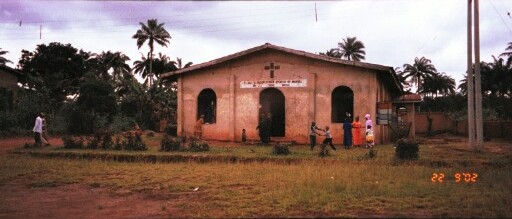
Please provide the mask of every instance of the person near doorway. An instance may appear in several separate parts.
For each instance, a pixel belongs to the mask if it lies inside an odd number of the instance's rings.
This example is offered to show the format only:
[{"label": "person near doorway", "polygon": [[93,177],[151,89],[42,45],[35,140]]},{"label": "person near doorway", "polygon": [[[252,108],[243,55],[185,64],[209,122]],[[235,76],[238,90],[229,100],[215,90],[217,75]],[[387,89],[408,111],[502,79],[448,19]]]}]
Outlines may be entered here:
[{"label": "person near doorway", "polygon": [[194,137],[198,139],[201,139],[202,137],[202,127],[204,123],[204,115],[201,115],[199,119],[197,121],[194,128]]},{"label": "person near doorway", "polygon": [[345,149],[349,149],[352,145],[352,125],[350,121],[349,117],[346,117],[344,122],[343,125],[344,134],[343,138],[344,146]]},{"label": "person near doorway", "polygon": [[321,129],[317,127],[315,122],[313,120],[309,129],[310,146],[310,150],[314,150],[313,149],[316,144],[316,135],[318,135],[320,134],[315,131],[317,130],[321,130]]},{"label": "person near doorway", "polygon": [[268,144],[269,142],[269,120],[266,114],[265,113],[261,113],[260,119],[257,127],[256,128],[259,132],[260,139],[263,144]]},{"label": "person near doorway", "polygon": [[359,121],[359,116],[357,116],[356,115],[355,120],[352,124],[352,128],[353,144],[354,147],[358,147],[362,145],[362,141],[361,130],[362,126],[360,122]]},{"label": "person near doorway", "polygon": [[336,149],[332,142],[332,137],[329,126],[326,126],[324,131],[324,134],[326,137],[322,143],[322,144],[329,145],[332,149],[336,151]]},{"label": "person near doorway", "polygon": [[42,128],[42,113],[39,113],[37,117],[36,116],[35,124],[33,128],[35,144],[36,147],[40,147],[42,144],[41,138]]}]

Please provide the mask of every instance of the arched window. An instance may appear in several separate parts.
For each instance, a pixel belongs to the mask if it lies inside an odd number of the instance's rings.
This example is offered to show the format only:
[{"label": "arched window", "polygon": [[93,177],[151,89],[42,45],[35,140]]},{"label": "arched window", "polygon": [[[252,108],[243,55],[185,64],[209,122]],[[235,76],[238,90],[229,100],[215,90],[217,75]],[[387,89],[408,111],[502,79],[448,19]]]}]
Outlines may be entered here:
[{"label": "arched window", "polygon": [[196,119],[199,119],[202,114],[204,117],[204,123],[208,123],[211,124],[216,122],[216,107],[217,105],[216,100],[216,96],[215,92],[211,89],[208,88],[201,91],[198,96],[198,100],[197,117]]},{"label": "arched window", "polygon": [[354,100],[354,96],[353,92],[349,87],[343,86],[337,86],[333,91],[331,97],[331,123],[340,123],[344,122],[345,118],[347,118],[347,114],[350,114],[351,118],[353,116]]}]

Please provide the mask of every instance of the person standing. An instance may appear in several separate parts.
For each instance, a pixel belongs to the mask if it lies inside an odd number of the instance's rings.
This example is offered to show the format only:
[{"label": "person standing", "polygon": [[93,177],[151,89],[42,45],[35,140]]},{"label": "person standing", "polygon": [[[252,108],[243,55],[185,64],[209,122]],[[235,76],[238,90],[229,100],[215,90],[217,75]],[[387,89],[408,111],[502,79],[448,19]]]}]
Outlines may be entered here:
[{"label": "person standing", "polygon": [[201,115],[199,119],[197,121],[194,128],[194,134],[195,138],[200,139],[202,139],[202,127],[204,123],[204,115]]},{"label": "person standing", "polygon": [[268,144],[268,134],[269,130],[268,123],[267,115],[265,113],[261,113],[260,119],[257,127],[255,128],[260,131],[259,132],[260,139],[263,144]]},{"label": "person standing", "polygon": [[314,150],[313,149],[316,144],[316,135],[318,135],[319,134],[315,131],[317,130],[321,130],[321,129],[317,127],[315,121],[311,122],[311,125],[309,129],[310,146],[310,150]]},{"label": "person standing", "polygon": [[246,137],[247,139],[246,134],[246,130],[244,129],[242,129],[242,134],[241,139],[242,143],[245,143],[246,141]]},{"label": "person standing", "polygon": [[326,126],[324,132],[324,134],[326,137],[322,143],[323,144],[329,145],[332,149],[336,151],[336,149],[332,142],[332,137],[329,126]]},{"label": "person standing", "polygon": [[41,135],[43,131],[42,128],[42,113],[39,113],[35,121],[35,124],[33,129],[34,135],[35,145],[36,147],[40,147],[42,143],[41,139]]},{"label": "person standing", "polygon": [[345,149],[349,149],[352,145],[352,124],[350,123],[350,119],[347,117],[344,122],[343,125],[344,134],[343,138],[344,146]]},{"label": "person standing", "polygon": [[353,132],[352,134],[353,138],[353,146],[357,147],[362,145],[362,141],[361,130],[362,126],[360,122],[359,121],[359,116],[357,116],[356,115],[355,120],[352,124]]},{"label": "person standing", "polygon": [[[372,148],[374,146],[374,142],[373,129],[372,130],[373,126],[372,121],[369,114],[367,114],[365,115],[366,123],[365,121],[365,126],[367,129],[366,133],[368,133],[368,129],[369,129],[371,136],[371,143],[369,143]],[[367,138],[368,138],[368,134],[366,134]],[[368,144],[368,140],[367,141],[367,146]]]},{"label": "person standing", "polygon": [[41,140],[44,145],[50,145],[49,140],[48,142],[47,132],[46,119],[44,113],[40,113],[42,121],[42,127]]}]

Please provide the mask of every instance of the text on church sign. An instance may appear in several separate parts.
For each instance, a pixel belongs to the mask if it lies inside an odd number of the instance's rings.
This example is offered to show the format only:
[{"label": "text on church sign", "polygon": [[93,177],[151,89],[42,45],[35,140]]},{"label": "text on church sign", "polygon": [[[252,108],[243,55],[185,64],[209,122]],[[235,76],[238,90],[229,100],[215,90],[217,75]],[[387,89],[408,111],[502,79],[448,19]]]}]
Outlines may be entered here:
[{"label": "text on church sign", "polygon": [[306,87],[307,85],[307,79],[294,79],[292,80],[263,80],[245,81],[241,81],[240,84],[240,88],[257,88],[278,87]]}]

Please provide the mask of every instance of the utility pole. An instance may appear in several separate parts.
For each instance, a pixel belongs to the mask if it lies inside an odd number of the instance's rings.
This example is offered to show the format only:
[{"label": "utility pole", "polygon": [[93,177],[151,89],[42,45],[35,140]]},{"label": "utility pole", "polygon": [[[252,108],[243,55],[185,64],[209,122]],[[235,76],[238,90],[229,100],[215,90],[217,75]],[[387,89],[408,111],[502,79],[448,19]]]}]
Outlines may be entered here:
[{"label": "utility pole", "polygon": [[[483,150],[483,130],[482,107],[481,79],[480,68],[480,49],[479,26],[479,0],[474,0],[474,33],[472,33],[472,0],[468,0],[468,18],[467,35],[468,43],[467,47],[468,55],[467,66],[468,64],[467,77],[467,87],[468,109],[468,146],[474,150]],[[473,69],[472,51],[472,47],[474,47],[475,54],[474,67]],[[472,41],[472,34],[474,34],[474,44]]]},{"label": "utility pole", "polygon": [[476,150],[483,150],[483,133],[482,102],[481,83],[480,60],[480,54],[479,21],[479,0],[475,0],[474,5],[474,39],[475,61],[475,87],[474,91],[475,93],[475,114],[476,120],[475,119],[476,126],[475,124],[476,138]]},{"label": "utility pole", "polygon": [[475,113],[474,108],[474,99],[473,78],[472,53],[472,10],[471,12],[472,6],[472,0],[468,0],[467,16],[467,76],[467,104],[468,114],[467,118],[468,126],[468,146],[473,149],[475,149],[475,126],[474,117]]}]

